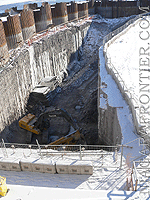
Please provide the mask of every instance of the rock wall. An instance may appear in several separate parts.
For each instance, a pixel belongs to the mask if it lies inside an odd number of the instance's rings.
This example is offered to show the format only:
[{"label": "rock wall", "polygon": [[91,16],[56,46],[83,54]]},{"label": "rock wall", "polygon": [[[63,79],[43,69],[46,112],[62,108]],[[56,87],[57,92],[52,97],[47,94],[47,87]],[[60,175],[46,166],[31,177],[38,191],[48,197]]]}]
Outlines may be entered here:
[{"label": "rock wall", "polygon": [[43,77],[50,76],[57,76],[57,79],[61,82],[65,74],[67,74],[67,70],[68,64],[79,57],[82,52],[82,43],[87,34],[88,30],[90,27],[90,23],[87,22],[79,26],[69,27],[62,31],[60,31],[48,37],[46,37],[34,43],[26,48],[22,49],[20,53],[8,67],[0,73],[0,89],[1,93],[0,100],[1,109],[0,122],[0,127],[1,135],[6,141],[10,141],[5,135],[8,130],[8,126],[17,120],[24,114],[26,110],[26,106],[30,93],[34,87],[38,84]]}]

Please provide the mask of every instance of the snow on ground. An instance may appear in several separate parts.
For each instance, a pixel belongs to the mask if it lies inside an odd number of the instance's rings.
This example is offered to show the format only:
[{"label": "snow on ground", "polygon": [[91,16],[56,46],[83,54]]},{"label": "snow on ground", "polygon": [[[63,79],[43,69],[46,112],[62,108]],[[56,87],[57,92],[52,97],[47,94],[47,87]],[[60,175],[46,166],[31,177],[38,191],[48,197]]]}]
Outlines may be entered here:
[{"label": "snow on ground", "polygon": [[[7,184],[23,185],[38,186],[49,187],[53,187],[79,189],[95,190],[106,189],[112,190],[115,188],[119,190],[124,188],[127,167],[125,164],[125,159],[123,159],[123,169],[119,171],[120,164],[120,160],[121,156],[119,152],[116,156],[114,152],[109,152],[100,150],[94,151],[89,150],[85,150],[82,154],[82,160],[85,163],[92,161],[92,165],[94,166],[94,170],[93,175],[82,175],[60,174],[52,174],[29,172],[23,172],[1,171],[1,175],[7,177]],[[22,160],[27,162],[31,162],[35,163],[38,159],[38,163],[42,161],[42,163],[46,163],[50,161],[54,163],[70,163],[70,165],[80,160],[80,152],[69,153],[62,151],[46,150],[46,155],[44,150],[42,150],[43,157],[40,156],[39,150],[32,150],[16,148],[15,150],[11,149],[7,149],[8,158],[4,158],[3,151],[0,152],[0,157],[1,157],[0,161],[4,161],[11,160],[12,162],[18,160]],[[23,178],[25,175],[26,174],[26,178]],[[117,158],[115,161],[115,157]],[[106,181],[107,178],[107,183]]]},{"label": "snow on ground", "polygon": [[[149,27],[149,23],[150,17],[147,17],[146,20],[140,20],[131,28],[127,32],[127,33],[121,36],[112,44],[108,47],[107,54],[113,64],[121,76],[126,85],[129,90],[135,97],[135,98],[139,98],[141,94],[139,88],[139,83],[143,84],[147,84],[147,88],[143,91],[148,92],[150,83],[149,75],[147,60],[149,63],[149,38],[145,37],[147,32],[148,34],[150,30]],[[115,82],[107,72],[104,65],[103,48],[100,48],[100,56],[101,60],[100,61],[101,65],[100,68],[101,72],[100,72],[102,80],[101,81],[106,83],[108,87],[103,87],[102,89],[108,96],[108,103],[113,106],[123,106],[123,109],[118,109],[118,113],[119,119],[121,126],[123,137],[122,143],[125,144],[129,142],[135,138],[134,143],[129,143],[130,146],[134,146],[132,150],[126,149],[124,151],[125,158],[129,154],[131,158],[130,160],[140,155],[139,151],[143,148],[138,144],[138,140],[135,139],[138,138],[138,136],[134,134],[134,128],[131,113],[128,106],[121,96],[120,92],[115,83]],[[137,162],[138,191],[133,199],[139,199],[143,200],[146,199],[150,199],[150,195],[149,190],[150,186],[149,173],[149,158],[148,156],[142,161]],[[105,108],[104,99],[102,96],[101,101],[101,106]],[[141,73],[141,77],[143,77],[140,81],[139,76],[139,72]],[[141,71],[138,69],[145,69],[148,71]],[[149,153],[148,147],[147,152]],[[149,93],[146,94],[149,96]],[[140,39],[145,38],[147,39]],[[148,112],[147,115],[148,118]]]},{"label": "snow on ground", "polygon": [[112,62],[127,86],[130,90],[131,91],[135,93],[136,97],[138,97],[138,93],[139,75],[139,57],[138,59],[139,53],[138,43],[139,41],[139,25],[135,25],[135,26],[130,28],[125,35],[120,36],[118,39],[116,39],[114,43],[108,47],[107,52],[109,57],[111,57],[111,62]]},{"label": "snow on ground", "polygon": [[[142,150],[142,146],[139,146],[139,142],[138,137],[135,133],[135,130],[132,118],[132,114],[130,111],[129,107],[126,102],[123,98],[121,93],[111,75],[109,75],[105,67],[105,60],[103,54],[103,47],[101,47],[99,52],[100,60],[100,70],[101,82],[105,82],[107,85],[107,87],[103,87],[102,89],[108,96],[108,104],[111,106],[115,107],[119,107],[121,108],[117,108],[117,113],[119,121],[121,127],[122,135],[122,144],[126,145],[127,144],[133,147],[132,149],[128,148],[124,148],[124,155],[125,157],[129,156],[130,158],[130,160],[134,160],[136,158],[141,156],[142,155],[138,152],[141,150]],[[104,100],[102,97],[102,101],[100,98],[100,106],[103,106],[104,104]],[[134,140],[136,141],[132,142],[130,142]]]},{"label": "snow on ground", "polygon": [[111,191],[101,190],[96,191],[86,190],[77,190],[69,189],[71,190],[65,189],[47,188],[48,187],[43,188],[39,187],[19,186],[10,185],[10,191],[4,199],[7,200],[32,200],[36,199],[40,200],[44,199],[45,200],[60,200],[64,199],[71,200],[69,199],[77,200],[81,200],[79,199],[86,200],[111,200],[116,200],[133,199],[134,192],[124,191]]},{"label": "snow on ground", "polygon": [[[121,191],[126,188],[126,179],[128,175],[128,168],[125,163],[125,159],[123,159],[123,165],[122,169],[119,169],[120,165],[120,153],[116,154],[116,155],[112,152],[108,152],[99,150],[95,151],[91,151],[85,150],[82,154],[82,161],[92,161],[94,168],[93,175],[84,175],[62,174],[54,174],[31,172],[27,172],[23,171],[19,172],[11,171],[1,171],[1,176],[6,177],[7,185],[10,190],[5,198],[11,200],[19,198],[22,199],[32,199],[34,195],[40,195],[38,191],[43,194],[47,194],[47,192],[52,195],[50,199],[104,199],[108,199],[112,195],[113,199],[125,199],[129,195],[135,194],[131,192],[127,192]],[[80,160],[79,155],[81,155],[77,152],[71,154],[64,154],[64,151],[60,152],[52,150],[48,150],[46,155],[44,150],[44,152],[42,160],[46,162],[46,160],[50,160],[54,162],[64,163],[69,162],[73,163],[78,160]],[[33,162],[36,160],[41,159],[39,152],[39,150],[33,150],[22,149],[16,148],[15,150],[11,149],[7,149],[7,152],[9,160],[22,159],[26,159],[26,161]],[[2,161],[4,152],[0,151],[1,162]],[[77,195],[70,195],[75,193]],[[48,199],[49,197],[44,198]],[[114,159],[116,156],[116,160]]]},{"label": "snow on ground", "polygon": [[[108,57],[112,58],[111,59],[111,62],[115,67],[119,73],[119,74],[125,83],[125,84],[135,100],[138,102],[136,104],[134,100],[135,107],[138,105],[144,107],[144,108],[139,111],[138,108],[136,113],[140,112],[137,115],[137,118],[141,126],[143,121],[147,122],[142,125],[146,125],[149,123],[150,117],[149,107],[148,107],[150,99],[149,90],[150,92],[150,71],[148,66],[149,66],[149,39],[150,38],[145,35],[150,32],[150,16],[149,16],[144,19],[141,19],[132,27],[124,34],[117,39],[116,39],[114,43],[108,47],[107,51]],[[150,135],[150,130],[147,129],[147,133],[149,133]],[[142,116],[144,120],[140,120],[141,118]]]}]

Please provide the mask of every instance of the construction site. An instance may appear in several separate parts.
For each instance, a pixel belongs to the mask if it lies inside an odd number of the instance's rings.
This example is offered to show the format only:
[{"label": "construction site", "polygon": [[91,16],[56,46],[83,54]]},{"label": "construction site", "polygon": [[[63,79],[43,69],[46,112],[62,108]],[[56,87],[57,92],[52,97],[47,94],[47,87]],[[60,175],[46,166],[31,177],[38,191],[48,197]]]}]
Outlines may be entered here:
[{"label": "construction site", "polygon": [[149,165],[149,135],[150,131],[149,118],[149,103],[150,99],[149,90],[149,36],[150,30],[149,1],[125,1],[113,2],[107,1],[97,2],[91,1],[89,2],[78,2],[58,3],[51,5],[47,2],[42,3],[40,7],[37,3],[29,4],[22,3],[23,10],[13,7],[6,9],[4,13],[0,14],[0,87],[1,91],[0,100],[1,109],[0,120],[0,138],[1,142],[0,157],[1,194],[6,199],[49,199],[47,194],[51,194],[51,199],[149,199],[150,194]]}]

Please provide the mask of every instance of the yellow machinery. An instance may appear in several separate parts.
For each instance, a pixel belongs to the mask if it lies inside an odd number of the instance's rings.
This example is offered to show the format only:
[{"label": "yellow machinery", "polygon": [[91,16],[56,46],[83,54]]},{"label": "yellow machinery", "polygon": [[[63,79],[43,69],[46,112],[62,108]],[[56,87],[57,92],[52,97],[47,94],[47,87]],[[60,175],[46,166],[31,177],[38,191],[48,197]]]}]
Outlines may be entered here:
[{"label": "yellow machinery", "polygon": [[65,136],[60,138],[59,139],[55,141],[50,143],[49,145],[58,145],[63,144],[61,145],[66,144],[72,144],[72,145],[76,144],[78,140],[79,140],[81,136],[79,131],[77,129],[76,131]]},{"label": "yellow machinery", "polygon": [[19,125],[21,128],[26,129],[26,130],[31,132],[37,134],[37,135],[41,133],[39,129],[35,128],[35,125],[34,124],[37,120],[36,116],[29,113],[29,114],[25,116],[19,121]]},{"label": "yellow machinery", "polygon": [[0,175],[0,194],[1,196],[5,196],[7,192],[6,178],[5,177],[1,177]]},{"label": "yellow machinery", "polygon": [[78,129],[78,127],[77,125],[70,115],[63,109],[58,109],[50,110],[48,109],[38,117],[34,116],[36,115],[29,114],[23,117],[19,122],[19,126],[24,129],[30,132],[38,135],[43,133],[43,132],[47,130],[47,129],[45,121],[46,120],[49,118],[58,117],[64,117],[71,125],[74,129],[75,130],[74,132],[67,135],[63,137],[62,137],[55,141],[49,144],[51,145],[68,144],[76,144],[77,142],[80,138],[83,139],[83,138]]}]

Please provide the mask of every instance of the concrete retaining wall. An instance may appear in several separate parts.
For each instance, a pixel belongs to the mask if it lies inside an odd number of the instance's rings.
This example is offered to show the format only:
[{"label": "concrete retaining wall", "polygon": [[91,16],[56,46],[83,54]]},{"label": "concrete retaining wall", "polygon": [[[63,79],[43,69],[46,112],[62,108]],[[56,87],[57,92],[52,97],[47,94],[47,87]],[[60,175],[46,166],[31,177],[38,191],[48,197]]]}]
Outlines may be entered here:
[{"label": "concrete retaining wall", "polygon": [[21,160],[20,162],[20,165],[21,171],[28,171],[32,172],[33,171],[32,166],[32,162],[28,162],[30,161],[23,159],[25,160]]},{"label": "concrete retaining wall", "polygon": [[52,162],[47,160],[48,159],[41,159],[43,160],[38,160],[34,162],[31,163],[32,167],[32,171],[35,172],[48,173],[55,174],[56,172],[56,167],[55,163]]},{"label": "concrete retaining wall", "polygon": [[90,8],[88,10],[88,14],[90,15],[94,15],[95,13],[95,7]]},{"label": "concrete retaining wall", "polygon": [[15,160],[7,158],[3,158],[5,159],[0,160],[0,170],[11,171],[23,171],[36,172],[45,173],[56,174],[54,173],[63,174],[72,174],[89,175],[93,174],[93,166],[91,161],[75,161],[75,162],[71,160],[60,160],[55,163],[50,160],[46,159],[41,159],[29,158],[31,159],[24,158],[20,160],[19,159]]},{"label": "concrete retaining wall", "polygon": [[9,158],[5,158],[5,159],[0,160],[0,170],[13,171],[21,171],[20,164],[18,159],[14,160],[10,160]]},{"label": "concrete retaining wall", "polygon": [[121,92],[124,98],[128,104],[132,113],[134,124],[136,131],[139,132],[139,124],[137,119],[138,113],[135,109],[135,105],[133,100],[131,98],[129,94],[125,92],[127,91],[124,90],[124,87],[122,83],[116,76],[115,70],[114,72],[110,67],[109,69],[109,65],[106,64],[106,68],[108,72],[113,78],[117,84],[119,89]]},{"label": "concrete retaining wall", "polygon": [[96,9],[97,13],[98,13],[103,17],[108,18],[112,18],[112,7],[97,7]]},{"label": "concrete retaining wall", "polygon": [[91,161],[78,161],[74,162],[70,161],[66,162],[67,161],[62,162],[64,161],[60,161],[56,162],[56,170],[58,174],[72,174],[89,175],[93,174],[93,166]]},{"label": "concrete retaining wall", "polygon": [[69,165],[71,165],[72,161],[57,161],[56,164],[56,170],[58,174],[69,174]]},{"label": "concrete retaining wall", "polygon": [[[138,7],[139,6],[132,6],[134,7],[127,6],[129,7],[125,6],[118,5],[113,6],[111,5],[104,7],[100,5],[102,4],[97,4],[100,2],[96,3],[96,13],[100,14],[102,17],[109,18],[128,17],[126,16],[136,15],[140,13],[140,11]],[[129,0],[127,4],[129,3],[130,4]]]}]

